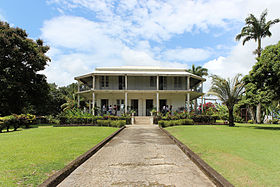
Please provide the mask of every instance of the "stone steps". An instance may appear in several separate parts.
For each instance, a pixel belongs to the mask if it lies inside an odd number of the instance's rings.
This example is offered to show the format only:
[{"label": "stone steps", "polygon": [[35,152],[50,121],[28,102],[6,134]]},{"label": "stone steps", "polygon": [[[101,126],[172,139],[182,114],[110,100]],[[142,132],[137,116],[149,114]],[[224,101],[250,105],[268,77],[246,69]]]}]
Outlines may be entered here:
[{"label": "stone steps", "polygon": [[137,125],[151,125],[151,117],[149,116],[136,116],[134,117],[135,119],[134,124]]}]

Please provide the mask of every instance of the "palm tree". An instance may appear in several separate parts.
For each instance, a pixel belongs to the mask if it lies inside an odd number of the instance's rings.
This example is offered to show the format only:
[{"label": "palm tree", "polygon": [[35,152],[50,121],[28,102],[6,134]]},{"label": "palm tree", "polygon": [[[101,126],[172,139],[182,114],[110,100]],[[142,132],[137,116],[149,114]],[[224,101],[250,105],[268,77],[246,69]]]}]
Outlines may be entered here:
[{"label": "palm tree", "polygon": [[258,46],[255,52],[258,56],[259,58],[261,55],[261,50],[262,52],[261,43],[261,39],[267,37],[271,37],[272,34],[271,34],[270,30],[269,30],[272,25],[277,23],[280,22],[280,19],[268,20],[270,21],[266,22],[267,10],[267,9],[263,11],[260,17],[260,19],[258,19],[252,14],[250,14],[245,20],[246,24],[247,25],[242,28],[241,33],[236,36],[236,40],[239,41],[244,36],[243,45],[248,41],[252,40],[252,39],[258,42]]},{"label": "palm tree", "polygon": [[209,92],[208,91],[208,95],[214,95],[218,97],[227,107],[229,112],[229,126],[234,126],[234,118],[233,114],[234,106],[240,99],[241,96],[243,92],[244,84],[240,78],[242,74],[238,74],[232,79],[224,79],[216,75],[211,75],[212,81],[212,85]]},{"label": "palm tree", "polygon": [[207,68],[203,68],[200,66],[195,67],[195,65],[193,64],[191,69],[188,69],[187,71],[193,74],[197,75],[201,77],[206,76],[208,76],[208,69]]},{"label": "palm tree", "polygon": [[[252,40],[252,39],[258,42],[258,46],[256,50],[256,51],[253,52],[256,53],[259,58],[261,55],[262,48],[261,47],[261,39],[267,37],[271,37],[270,27],[274,24],[280,22],[280,19],[269,20],[266,23],[267,9],[262,12],[260,19],[258,19],[252,14],[250,14],[245,20],[246,24],[247,25],[242,28],[241,33],[236,36],[236,40],[238,41],[243,37],[244,37],[243,41],[243,45],[248,41]],[[257,122],[260,123],[261,121],[261,104],[260,102],[257,106]]]},{"label": "palm tree", "polygon": [[[193,64],[191,69],[188,69],[187,71],[195,75],[197,75],[201,77],[206,76],[208,76],[208,70],[207,68],[203,68],[200,66],[195,67],[195,65]],[[195,99],[194,102],[194,108],[196,112],[197,106],[197,99]]]},{"label": "palm tree", "polygon": [[65,111],[75,108],[79,107],[78,106],[78,101],[77,103],[75,94],[72,94],[72,97],[66,96],[65,97],[66,102],[65,103],[61,105],[62,110]]}]

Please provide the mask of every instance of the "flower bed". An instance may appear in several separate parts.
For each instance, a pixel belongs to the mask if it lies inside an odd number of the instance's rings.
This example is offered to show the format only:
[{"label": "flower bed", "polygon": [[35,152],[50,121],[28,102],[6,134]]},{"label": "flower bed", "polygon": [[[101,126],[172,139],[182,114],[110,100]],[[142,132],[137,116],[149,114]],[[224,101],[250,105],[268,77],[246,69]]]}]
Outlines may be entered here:
[{"label": "flower bed", "polygon": [[4,128],[5,129],[9,132],[9,129],[13,127],[14,129],[14,131],[21,127],[29,128],[30,125],[35,123],[36,119],[36,116],[31,114],[22,114],[18,115],[15,114],[7,116],[1,117],[0,118],[0,134]]}]

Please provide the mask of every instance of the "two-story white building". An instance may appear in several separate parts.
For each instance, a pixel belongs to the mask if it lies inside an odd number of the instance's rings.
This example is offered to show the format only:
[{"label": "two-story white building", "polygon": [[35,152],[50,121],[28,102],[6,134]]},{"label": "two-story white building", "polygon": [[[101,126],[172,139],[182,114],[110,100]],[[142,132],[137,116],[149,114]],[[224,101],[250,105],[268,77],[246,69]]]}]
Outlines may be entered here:
[{"label": "two-story white building", "polygon": [[190,110],[190,101],[203,95],[202,90],[203,83],[205,79],[196,75],[189,73],[186,69],[180,68],[139,67],[134,67],[108,67],[96,68],[94,72],[84,75],[76,77],[75,78],[78,82],[78,101],[80,97],[84,97],[91,103],[89,108],[94,114],[97,108],[102,109],[103,106],[109,107],[110,105],[117,108],[119,115],[122,111],[126,113],[132,110],[136,111],[136,115],[143,116],[149,116],[152,109],[155,109],[160,112],[164,106],[172,107],[172,111],[177,111],[185,109],[188,111]]}]

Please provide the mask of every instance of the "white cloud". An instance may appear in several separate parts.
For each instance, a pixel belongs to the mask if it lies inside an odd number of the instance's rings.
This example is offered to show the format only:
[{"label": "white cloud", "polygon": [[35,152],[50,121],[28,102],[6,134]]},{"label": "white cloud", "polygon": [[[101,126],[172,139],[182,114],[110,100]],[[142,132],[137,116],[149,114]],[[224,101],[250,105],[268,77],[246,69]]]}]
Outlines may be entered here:
[{"label": "white cloud", "polygon": [[[255,56],[251,53],[256,47],[256,43],[250,41],[243,47],[240,42],[233,46],[226,46],[222,44],[215,46],[210,46],[212,49],[207,49],[208,45],[201,48],[184,48],[179,46],[171,49],[161,45],[151,47],[150,41],[157,41],[159,44],[164,41],[171,40],[173,36],[177,36],[184,33],[194,33],[207,32],[214,27],[222,28],[221,34],[244,23],[244,19],[250,12],[258,16],[266,7],[269,10],[268,19],[280,17],[279,6],[280,8],[280,0],[274,0],[259,1],[251,0],[219,0],[197,1],[175,0],[166,1],[152,0],[137,1],[135,0],[125,0],[117,2],[112,0],[49,0],[49,4],[56,4],[63,14],[71,13],[75,8],[83,8],[95,14],[92,20],[81,17],[71,16],[64,16],[56,17],[45,22],[42,31],[42,37],[51,47],[50,54],[53,60],[46,71],[49,80],[56,81],[64,85],[73,81],[73,77],[82,74],[87,73],[93,70],[95,66],[145,65],[176,67],[187,67],[187,62],[198,62],[210,58],[213,54],[218,55],[213,49],[226,50],[231,50],[228,56],[220,56],[205,63],[203,66],[208,68],[210,74],[216,74],[226,77],[231,77],[238,73],[246,74],[255,62]],[[280,39],[280,25],[276,25],[271,28],[274,37],[264,40],[263,46],[275,43]],[[208,80],[206,88],[210,85]]]},{"label": "white cloud", "polygon": [[202,49],[196,48],[187,48],[181,49],[183,48],[176,48],[178,49],[173,49],[167,50],[163,52],[163,56],[166,60],[175,61],[173,60],[177,61],[192,62],[201,61],[206,59],[210,57],[211,53],[209,50]]}]

